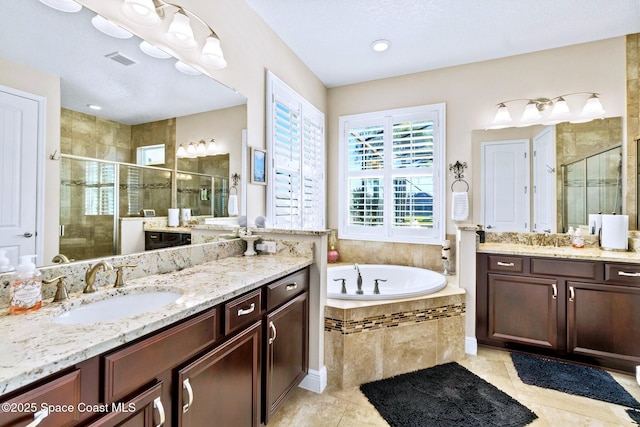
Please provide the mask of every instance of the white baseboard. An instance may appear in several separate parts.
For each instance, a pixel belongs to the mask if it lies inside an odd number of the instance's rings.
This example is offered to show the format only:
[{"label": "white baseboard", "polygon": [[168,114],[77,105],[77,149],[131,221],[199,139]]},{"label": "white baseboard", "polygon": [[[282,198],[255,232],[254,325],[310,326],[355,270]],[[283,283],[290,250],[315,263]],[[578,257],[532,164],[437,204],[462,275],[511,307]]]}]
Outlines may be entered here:
[{"label": "white baseboard", "polygon": [[327,382],[327,371],[325,366],[323,365],[319,371],[309,369],[307,374],[300,384],[299,387],[309,390],[316,393],[321,393],[326,388]]},{"label": "white baseboard", "polygon": [[466,354],[477,355],[478,348],[477,341],[475,337],[465,337],[465,352]]}]

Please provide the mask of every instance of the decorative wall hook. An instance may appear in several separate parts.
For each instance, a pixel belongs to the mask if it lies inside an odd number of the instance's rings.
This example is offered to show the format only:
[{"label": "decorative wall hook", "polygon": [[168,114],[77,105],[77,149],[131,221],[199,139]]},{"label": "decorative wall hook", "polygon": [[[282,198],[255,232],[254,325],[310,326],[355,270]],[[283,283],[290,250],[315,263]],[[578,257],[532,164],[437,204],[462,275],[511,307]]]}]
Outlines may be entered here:
[{"label": "decorative wall hook", "polygon": [[468,167],[466,162],[461,163],[461,162],[457,160],[455,164],[449,164],[449,170],[453,172],[455,179],[451,186],[451,191],[454,191],[454,185],[458,182],[463,182],[466,186],[466,191],[470,190],[469,189],[469,185],[464,179],[463,171]]}]

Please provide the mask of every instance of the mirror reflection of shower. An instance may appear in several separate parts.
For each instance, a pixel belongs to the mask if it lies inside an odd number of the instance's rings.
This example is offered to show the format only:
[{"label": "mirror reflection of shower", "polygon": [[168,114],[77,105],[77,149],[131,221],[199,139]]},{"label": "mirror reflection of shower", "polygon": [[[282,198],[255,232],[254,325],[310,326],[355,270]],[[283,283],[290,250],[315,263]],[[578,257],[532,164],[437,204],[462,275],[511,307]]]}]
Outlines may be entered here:
[{"label": "mirror reflection of shower", "polygon": [[567,231],[569,227],[577,227],[588,224],[588,214],[622,214],[622,146],[616,146],[561,166],[563,182],[562,201],[562,224],[563,232]]}]

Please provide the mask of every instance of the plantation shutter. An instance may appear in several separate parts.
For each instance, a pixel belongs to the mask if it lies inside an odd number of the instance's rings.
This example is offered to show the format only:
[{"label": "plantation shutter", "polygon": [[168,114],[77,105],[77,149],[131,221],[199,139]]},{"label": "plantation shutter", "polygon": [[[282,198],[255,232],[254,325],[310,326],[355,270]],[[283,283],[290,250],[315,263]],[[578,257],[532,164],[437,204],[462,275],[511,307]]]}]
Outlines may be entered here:
[{"label": "plantation shutter", "polygon": [[273,227],[289,229],[324,229],[324,115],[269,72],[268,77],[269,105],[267,110],[268,144],[267,154],[271,165],[267,187],[267,216]]}]

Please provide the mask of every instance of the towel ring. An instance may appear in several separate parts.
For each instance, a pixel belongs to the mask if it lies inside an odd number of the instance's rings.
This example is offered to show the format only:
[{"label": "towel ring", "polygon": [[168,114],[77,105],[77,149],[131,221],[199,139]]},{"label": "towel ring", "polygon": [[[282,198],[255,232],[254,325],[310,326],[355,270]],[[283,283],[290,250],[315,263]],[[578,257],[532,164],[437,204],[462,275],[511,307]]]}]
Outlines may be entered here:
[{"label": "towel ring", "polygon": [[[230,195],[237,195],[237,188],[235,186],[231,186],[233,187],[230,187],[229,192]],[[231,193],[231,190],[235,190],[235,193]]]},{"label": "towel ring", "polygon": [[464,183],[466,186],[465,192],[468,192],[470,187],[469,188],[469,184],[466,181],[461,179],[456,179],[451,185],[451,190],[452,192],[456,191],[454,189],[455,184],[459,182]]}]

